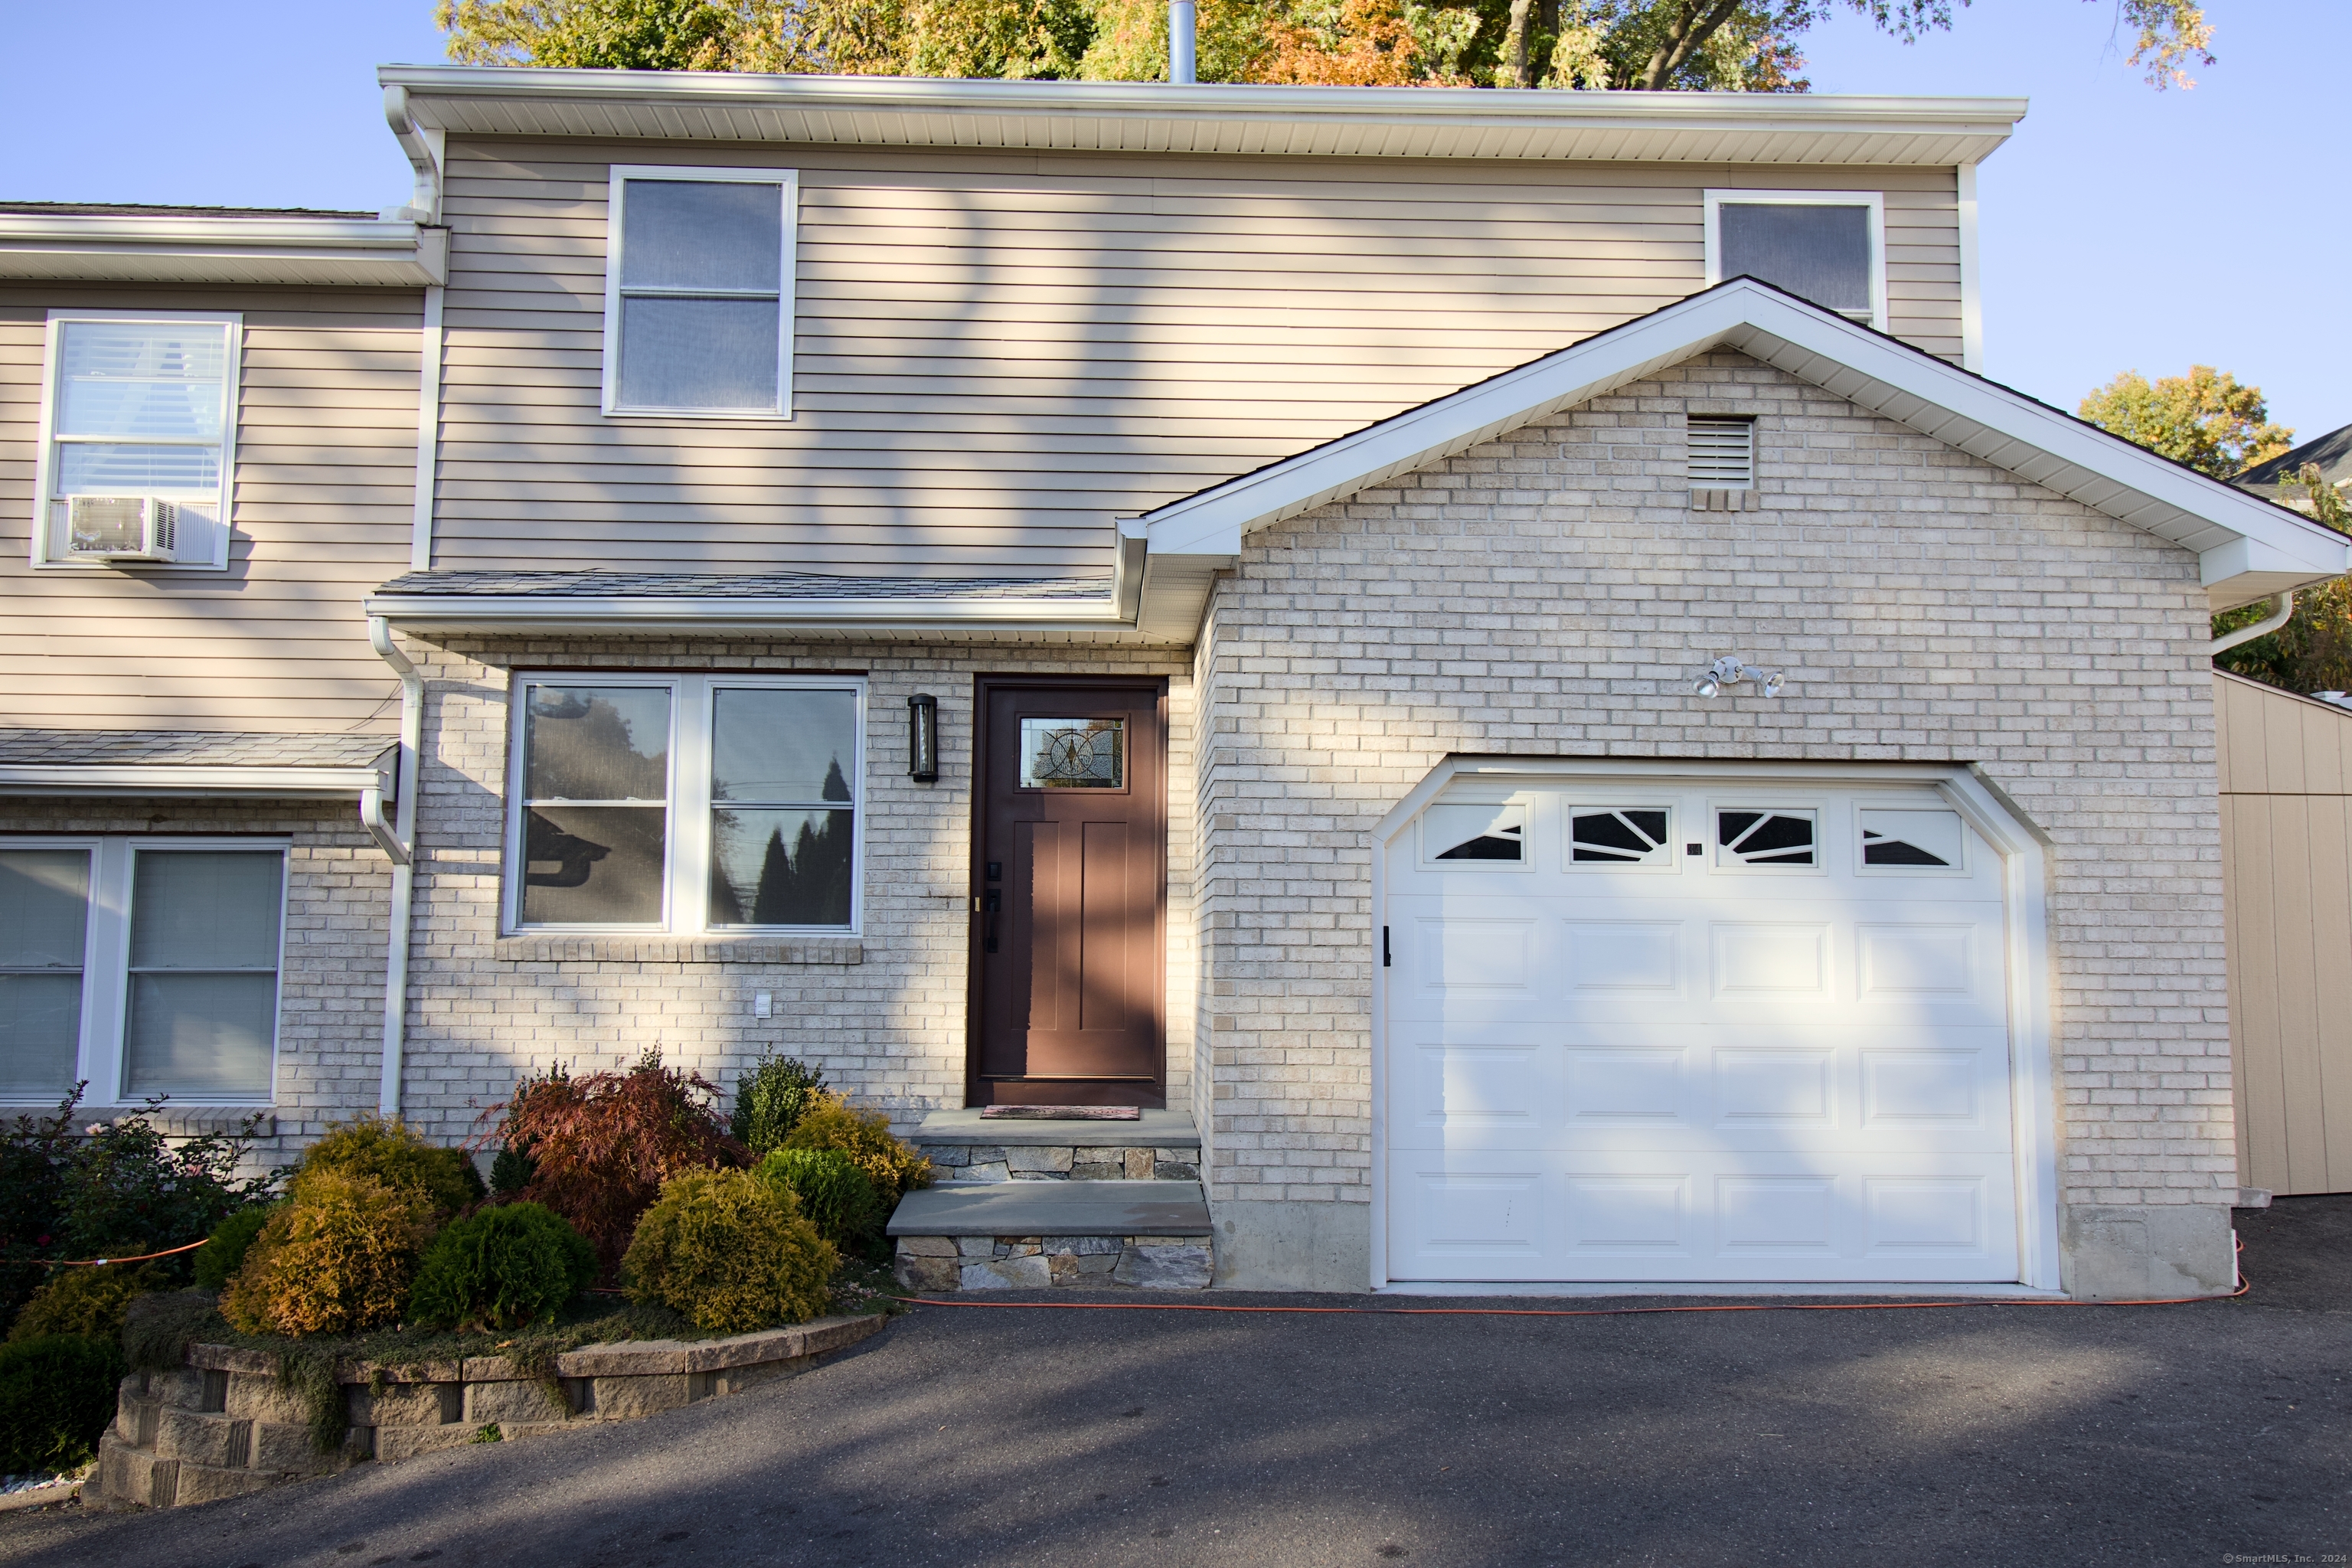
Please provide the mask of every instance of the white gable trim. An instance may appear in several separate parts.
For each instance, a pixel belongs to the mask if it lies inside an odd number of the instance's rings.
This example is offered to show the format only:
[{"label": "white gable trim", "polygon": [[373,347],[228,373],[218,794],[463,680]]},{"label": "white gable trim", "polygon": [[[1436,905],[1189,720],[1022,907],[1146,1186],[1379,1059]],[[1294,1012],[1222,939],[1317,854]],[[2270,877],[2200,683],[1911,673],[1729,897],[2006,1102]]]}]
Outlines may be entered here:
[{"label": "white gable trim", "polygon": [[1150,553],[1234,558],[1246,534],[1432,464],[1717,347],[1735,348],[1880,415],[2200,554],[2203,581],[2217,610],[2352,571],[2352,542],[2296,513],[2171,462],[2036,401],[1749,279],[1739,279],[1377,424],[1145,514]]}]

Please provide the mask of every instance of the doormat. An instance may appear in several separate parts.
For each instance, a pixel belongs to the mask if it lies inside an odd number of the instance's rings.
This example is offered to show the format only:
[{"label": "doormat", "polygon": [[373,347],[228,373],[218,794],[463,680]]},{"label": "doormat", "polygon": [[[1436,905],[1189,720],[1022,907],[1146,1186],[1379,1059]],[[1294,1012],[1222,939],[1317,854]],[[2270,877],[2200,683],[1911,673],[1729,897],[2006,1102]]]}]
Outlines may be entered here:
[{"label": "doormat", "polygon": [[983,1120],[1139,1121],[1140,1108],[1133,1106],[992,1105],[982,1109],[981,1115]]}]

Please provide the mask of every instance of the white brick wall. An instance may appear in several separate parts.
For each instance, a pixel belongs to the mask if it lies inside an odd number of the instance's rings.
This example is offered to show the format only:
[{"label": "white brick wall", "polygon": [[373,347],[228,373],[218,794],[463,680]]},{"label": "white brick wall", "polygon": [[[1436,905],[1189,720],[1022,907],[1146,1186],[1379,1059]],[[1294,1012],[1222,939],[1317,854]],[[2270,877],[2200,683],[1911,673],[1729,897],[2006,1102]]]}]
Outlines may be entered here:
[{"label": "white brick wall", "polygon": [[[1694,362],[1411,477],[1251,537],[1239,574],[1221,584],[1197,658],[1204,720],[1201,769],[1202,1053],[1213,1069],[1212,1198],[1366,1201],[1370,1195],[1370,827],[1446,753],[1977,762],[2055,842],[2051,907],[2060,1058],[2062,1201],[2118,1206],[2221,1203],[2234,1182],[2207,618],[2194,556],[1739,355]],[[1693,512],[1687,503],[1681,419],[1689,412],[1758,415],[1760,511]],[[1696,700],[1689,683],[1714,657],[1732,652],[1790,672],[1779,702]]]},{"label": "white brick wall", "polygon": [[[1183,653],[1116,648],[830,645],[673,644],[656,641],[460,642],[443,647],[407,639],[428,680],[405,1097],[410,1120],[445,1140],[464,1137],[523,1073],[560,1059],[583,1069],[625,1066],[651,1046],[726,1087],[766,1047],[822,1065],[830,1082],[911,1122],[926,1109],[963,1104],[975,673],[1166,675],[1170,682],[1171,801],[1192,798],[1192,677]],[[509,670],[550,668],[857,671],[869,675],[865,930],[861,963],[715,961],[716,945],[634,937],[501,940],[498,934]],[[1169,1037],[1171,1103],[1189,1103],[1192,1068],[1191,823],[1179,805],[1170,832]],[[905,698],[921,690],[940,699],[941,781],[924,786],[906,778]],[[774,994],[774,1016],[754,1019],[751,996],[761,989]],[[793,944],[814,954],[852,944],[803,939]]]}]

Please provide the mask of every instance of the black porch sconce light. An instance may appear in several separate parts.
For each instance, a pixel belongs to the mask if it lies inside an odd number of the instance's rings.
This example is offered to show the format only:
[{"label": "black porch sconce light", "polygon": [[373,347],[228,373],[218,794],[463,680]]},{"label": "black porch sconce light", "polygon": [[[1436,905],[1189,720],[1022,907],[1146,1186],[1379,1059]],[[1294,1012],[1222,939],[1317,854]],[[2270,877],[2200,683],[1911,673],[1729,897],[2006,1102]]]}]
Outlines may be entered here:
[{"label": "black porch sconce light", "polygon": [[908,698],[908,777],[915,782],[928,784],[936,783],[940,777],[938,759],[938,700],[931,695],[916,695]]}]

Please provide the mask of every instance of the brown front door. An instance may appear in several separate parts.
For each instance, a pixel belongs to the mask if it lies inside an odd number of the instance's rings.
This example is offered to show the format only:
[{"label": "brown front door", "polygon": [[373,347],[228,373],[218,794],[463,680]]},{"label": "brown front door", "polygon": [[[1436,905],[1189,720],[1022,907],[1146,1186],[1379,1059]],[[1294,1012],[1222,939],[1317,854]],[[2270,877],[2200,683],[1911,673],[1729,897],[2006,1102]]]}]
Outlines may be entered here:
[{"label": "brown front door", "polygon": [[1165,682],[1156,680],[986,678],[979,679],[971,1066],[969,1103],[1164,1105]]}]

